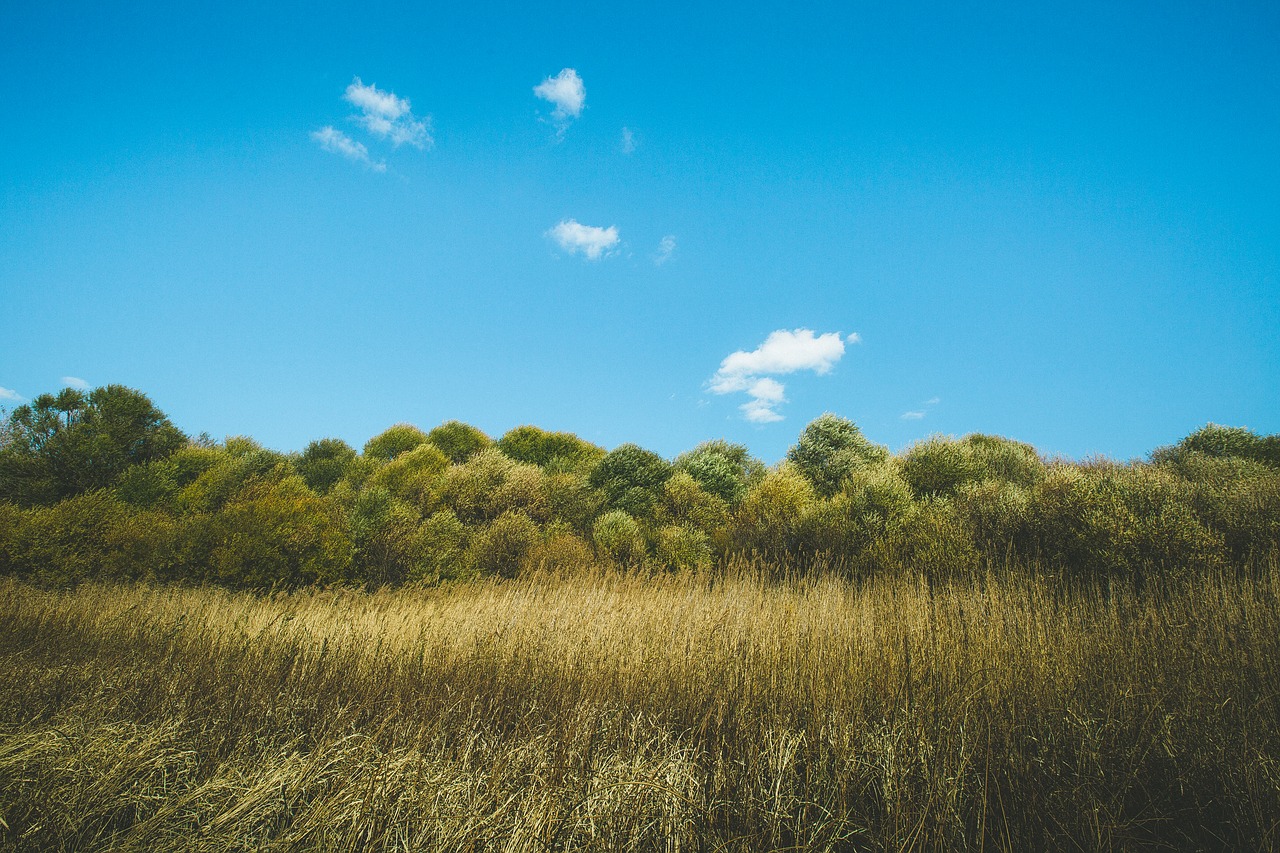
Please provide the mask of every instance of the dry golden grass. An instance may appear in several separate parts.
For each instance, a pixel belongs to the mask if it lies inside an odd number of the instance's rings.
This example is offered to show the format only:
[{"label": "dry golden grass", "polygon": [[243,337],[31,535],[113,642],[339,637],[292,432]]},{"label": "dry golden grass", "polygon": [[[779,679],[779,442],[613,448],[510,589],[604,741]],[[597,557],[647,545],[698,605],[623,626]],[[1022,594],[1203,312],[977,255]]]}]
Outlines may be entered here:
[{"label": "dry golden grass", "polygon": [[216,590],[97,585],[52,593],[7,581],[0,588],[0,845],[15,850],[561,850],[981,850],[1275,849],[1280,836],[1280,571],[1260,578],[1208,577],[1160,590],[1076,588],[1009,575],[938,587],[901,577],[856,585],[829,577],[773,582],[744,567],[725,575],[647,577],[593,571],[428,590],[312,592],[265,598]]}]

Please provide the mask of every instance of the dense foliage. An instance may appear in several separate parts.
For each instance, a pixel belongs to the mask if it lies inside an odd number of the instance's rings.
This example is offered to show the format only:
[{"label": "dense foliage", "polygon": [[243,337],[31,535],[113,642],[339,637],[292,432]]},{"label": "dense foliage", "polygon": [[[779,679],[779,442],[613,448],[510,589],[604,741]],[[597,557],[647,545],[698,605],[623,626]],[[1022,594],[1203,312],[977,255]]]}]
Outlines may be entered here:
[{"label": "dense foliage", "polygon": [[401,423],[370,439],[361,453],[337,438],[318,439],[296,454],[277,453],[239,436],[218,443],[187,439],[143,394],[116,385],[85,394],[69,389],[14,409],[0,428],[0,573],[62,585],[90,578],[181,580],[255,589],[337,583],[394,584],[486,575],[513,576],[533,568],[599,562],[666,570],[706,568],[746,554],[798,569],[819,559],[855,578],[910,568],[937,579],[1012,565],[1049,573],[1131,580],[1219,568],[1253,571],[1280,552],[1280,438],[1211,424],[1141,462],[1045,460],[1029,445],[994,436],[932,437],[893,455],[844,418],[826,413],[807,426],[783,462],[768,468],[738,444],[709,441],[670,461],[631,443],[608,452],[571,434],[520,426],[495,441],[473,426],[450,420],[429,432]]}]

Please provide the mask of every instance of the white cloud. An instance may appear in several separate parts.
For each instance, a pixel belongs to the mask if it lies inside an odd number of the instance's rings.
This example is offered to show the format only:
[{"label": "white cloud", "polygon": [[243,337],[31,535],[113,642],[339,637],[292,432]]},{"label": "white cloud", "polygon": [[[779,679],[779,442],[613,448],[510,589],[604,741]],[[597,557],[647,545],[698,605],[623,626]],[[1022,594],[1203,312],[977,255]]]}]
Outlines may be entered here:
[{"label": "white cloud", "polygon": [[72,376],[65,376],[61,378],[62,385],[84,391],[90,390],[90,383],[83,379]]},{"label": "white cloud", "polygon": [[10,401],[21,402],[25,400],[23,396],[11,389],[0,387],[0,400],[6,400]]},{"label": "white cloud", "polygon": [[660,266],[670,260],[676,248],[677,242],[674,235],[665,235],[659,242],[657,253],[654,257],[654,264]]},{"label": "white cloud", "polygon": [[850,344],[861,344],[863,340],[860,334],[856,332],[853,332],[846,337],[846,342]]},{"label": "white cloud", "polygon": [[624,154],[631,154],[636,150],[637,144],[633,131],[629,128],[624,126],[621,131],[621,149]]},{"label": "white cloud", "polygon": [[585,87],[581,78],[573,68],[564,68],[554,77],[548,77],[541,83],[533,88],[534,95],[555,105],[551,116],[560,126],[560,132],[563,132],[569,121],[580,116],[585,104]]},{"label": "white cloud", "polygon": [[926,401],[925,401],[924,405],[928,406],[932,406],[936,405],[941,402],[939,397],[936,396]]},{"label": "white cloud", "polygon": [[387,164],[372,160],[365,145],[352,139],[342,132],[331,126],[327,126],[311,133],[311,138],[319,144],[324,150],[336,153],[350,160],[362,163],[377,172],[384,172]]},{"label": "white cloud", "polygon": [[550,237],[565,251],[571,254],[581,253],[589,260],[599,260],[619,244],[619,234],[615,225],[607,228],[583,225],[569,218],[560,222],[545,234]]},{"label": "white cloud", "polygon": [[903,413],[900,417],[903,420],[919,420],[925,417],[925,411],[908,411]]},{"label": "white cloud", "polygon": [[397,147],[407,143],[421,149],[432,147],[434,141],[430,133],[430,116],[420,120],[412,114],[410,100],[379,89],[374,85],[365,85],[357,76],[344,92],[344,99],[360,110],[362,115],[355,117],[368,131],[376,136],[388,139]]},{"label": "white cloud", "polygon": [[736,351],[723,359],[719,368],[708,384],[709,390],[717,394],[744,392],[753,399],[740,407],[747,420],[758,423],[775,422],[783,418],[776,408],[785,401],[785,385],[767,376],[783,375],[806,370],[821,375],[828,373],[843,356],[845,349],[845,340],[840,333],[827,333],[819,335],[808,329],[784,330],[773,331],[760,346],[751,351]]},{"label": "white cloud", "polygon": [[783,416],[776,411],[777,406],[786,401],[784,384],[766,377],[755,380],[745,391],[752,399],[739,407],[746,420],[756,423],[769,423],[783,420]]}]

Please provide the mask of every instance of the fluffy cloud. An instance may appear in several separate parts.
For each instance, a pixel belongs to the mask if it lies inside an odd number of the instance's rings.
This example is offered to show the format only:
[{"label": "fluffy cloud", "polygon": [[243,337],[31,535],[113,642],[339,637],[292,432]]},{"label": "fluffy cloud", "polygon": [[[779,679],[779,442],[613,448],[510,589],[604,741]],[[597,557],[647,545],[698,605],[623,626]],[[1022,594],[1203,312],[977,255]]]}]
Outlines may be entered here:
[{"label": "fluffy cloud", "polygon": [[654,264],[660,266],[670,260],[676,248],[676,239],[674,235],[666,235],[660,240],[657,252],[654,258]]},{"label": "fluffy cloud", "polygon": [[350,160],[361,163],[378,172],[386,171],[386,163],[372,160],[365,145],[352,139],[342,132],[331,126],[327,126],[311,133],[311,138],[319,144],[324,150],[336,153]]},{"label": "fluffy cloud", "polygon": [[560,222],[545,234],[552,239],[565,251],[571,254],[581,253],[589,260],[599,260],[619,244],[619,234],[615,225],[607,228],[583,225],[569,218]]},{"label": "fluffy cloud", "polygon": [[407,143],[421,149],[432,147],[433,140],[430,134],[429,117],[421,120],[413,115],[409,100],[379,89],[374,85],[365,85],[357,76],[344,92],[344,99],[362,112],[355,119],[374,135],[391,141],[396,148]]},{"label": "fluffy cloud", "polygon": [[561,134],[570,121],[580,116],[585,104],[585,87],[581,78],[573,68],[564,68],[556,76],[545,78],[543,82],[532,88],[537,97],[553,104],[555,108],[552,113],[552,118],[559,124]]},{"label": "fluffy cloud", "polygon": [[26,398],[11,389],[0,387],[0,400],[8,401],[21,402]]},{"label": "fluffy cloud", "polygon": [[745,392],[751,399],[740,407],[746,419],[756,423],[776,422],[784,418],[776,409],[786,401],[784,385],[768,376],[785,375],[800,371],[811,371],[819,375],[828,374],[844,354],[846,339],[839,333],[816,334],[810,329],[775,330],[755,350],[734,352],[724,358],[719,368],[708,384],[709,390],[717,394]]},{"label": "fluffy cloud", "polygon": [[72,376],[64,376],[60,379],[64,386],[73,388],[79,390],[86,391],[90,390],[90,385],[86,380]]},{"label": "fluffy cloud", "polygon": [[776,380],[767,377],[758,379],[744,390],[752,399],[739,407],[746,420],[755,423],[769,423],[783,420],[783,416],[776,411],[776,407],[785,401],[785,386]]}]

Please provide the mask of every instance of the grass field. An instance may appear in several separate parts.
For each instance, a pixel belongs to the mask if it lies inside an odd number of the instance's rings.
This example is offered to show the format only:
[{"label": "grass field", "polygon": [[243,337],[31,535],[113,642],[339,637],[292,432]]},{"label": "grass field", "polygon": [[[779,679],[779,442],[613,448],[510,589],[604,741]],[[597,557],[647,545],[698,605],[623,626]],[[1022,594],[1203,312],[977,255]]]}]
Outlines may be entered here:
[{"label": "grass field", "polygon": [[907,577],[856,584],[824,576],[773,582],[742,566],[726,575],[637,575],[588,571],[426,590],[306,592],[264,598],[205,588],[87,585],[61,593],[0,581],[0,847],[18,850],[760,850],[994,850],[1275,849],[1280,843],[1280,570],[1256,578],[1209,576],[1165,588],[1081,587],[1011,575],[934,587]]}]

